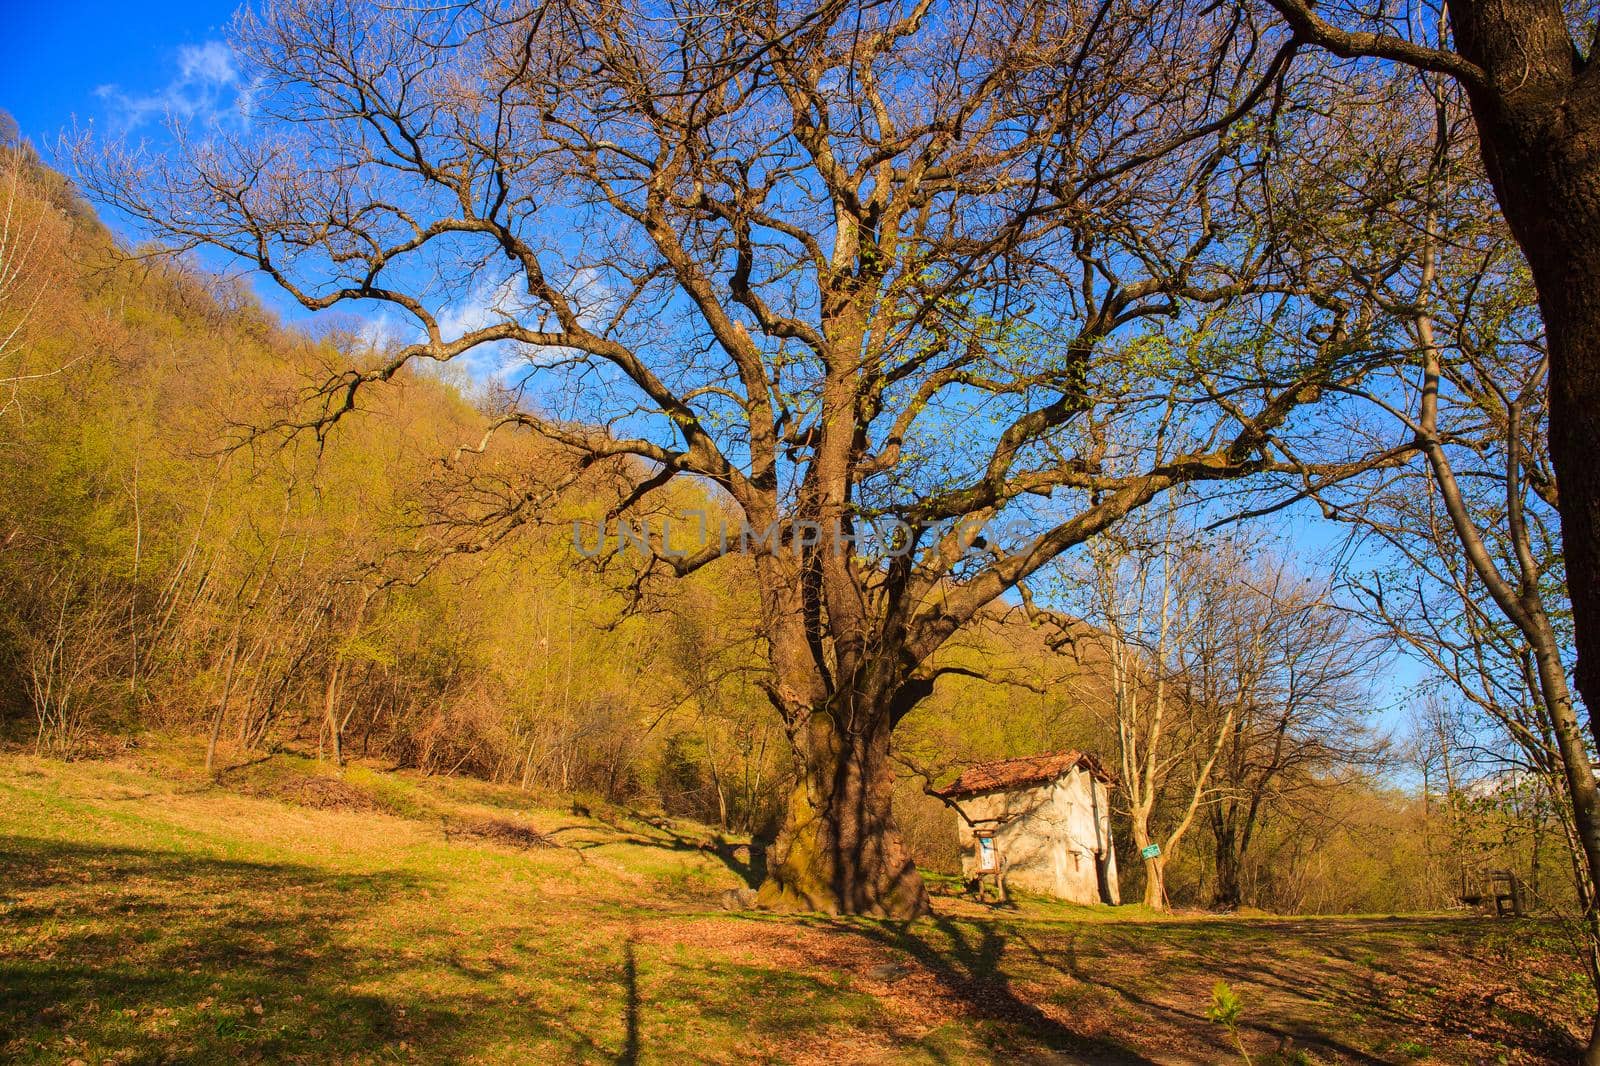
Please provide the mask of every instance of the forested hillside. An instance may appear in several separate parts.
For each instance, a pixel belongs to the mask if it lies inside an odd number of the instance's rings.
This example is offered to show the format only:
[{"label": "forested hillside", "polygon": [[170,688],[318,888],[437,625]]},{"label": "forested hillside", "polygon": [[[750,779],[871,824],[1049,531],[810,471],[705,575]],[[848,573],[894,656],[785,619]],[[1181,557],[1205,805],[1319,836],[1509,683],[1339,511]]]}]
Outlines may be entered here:
[{"label": "forested hillside", "polygon": [[[345,360],[362,360],[360,337],[330,328],[314,338],[282,327],[240,286],[179,264],[122,250],[63,180],[18,152],[5,157],[20,300],[7,301],[11,391],[4,418],[3,568],[9,724],[48,753],[78,755],[138,727],[176,728],[215,737],[219,763],[288,745],[427,769],[616,795],[662,790],[675,802],[706,802],[696,777],[682,798],[686,744],[723,778],[729,819],[750,820],[772,764],[744,766],[736,760],[761,748],[747,693],[717,659],[738,653],[737,605],[726,591],[703,581],[669,613],[624,620],[622,596],[578,561],[564,523],[518,537],[488,559],[448,532],[452,514],[537,485],[546,471],[531,446],[482,462],[441,460],[483,436],[487,398],[439,378],[412,374],[329,440],[261,431],[296,412],[297,392]],[[712,718],[683,710],[711,688],[727,711]]]},{"label": "forested hillside", "polygon": [[[530,435],[478,448],[500,409],[495,383],[405,368],[324,437],[285,428],[304,414],[305,397],[346,366],[371,366],[384,355],[357,323],[321,322],[313,333],[283,325],[243,286],[180,260],[121,246],[69,184],[23,145],[0,156],[6,213],[0,419],[0,676],[9,742],[68,759],[126,747],[150,729],[193,738],[214,774],[275,752],[452,775],[654,808],[732,830],[770,837],[795,777],[781,721],[761,689],[763,662],[749,562],[736,554],[676,585],[641,581],[625,560],[590,560],[575,548],[571,518],[596,519],[621,502],[626,480],[602,465],[582,470]],[[1254,849],[1242,858],[1240,904],[1287,911],[1362,911],[1433,908],[1451,900],[1461,853],[1500,855],[1560,891],[1559,846],[1538,817],[1472,823],[1389,783],[1403,753],[1365,725],[1361,751],[1326,749],[1251,787],[1251,752],[1229,749],[1240,777],[1209,786],[1257,800]],[[949,672],[898,735],[897,816],[920,866],[955,870],[955,816],[923,789],[977,759],[1065,748],[1117,751],[1111,675],[1084,662],[1039,613],[1003,601],[940,654]],[[1212,901],[1224,824],[1203,814],[1171,852],[1167,891],[1177,905]],[[574,483],[544,523],[519,523],[507,502]],[[1150,815],[1157,830],[1181,818],[1189,767],[1179,765]],[[1118,811],[1126,895],[1138,898],[1140,868]],[[682,508],[712,506],[679,493]]]}]

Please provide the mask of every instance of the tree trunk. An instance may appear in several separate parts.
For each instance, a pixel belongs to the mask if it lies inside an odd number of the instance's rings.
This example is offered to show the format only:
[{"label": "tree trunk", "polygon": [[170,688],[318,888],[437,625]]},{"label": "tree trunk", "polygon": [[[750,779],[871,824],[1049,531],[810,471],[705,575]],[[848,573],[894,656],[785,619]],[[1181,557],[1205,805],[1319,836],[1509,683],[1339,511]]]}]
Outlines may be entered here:
[{"label": "tree trunk", "polygon": [[796,730],[795,742],[802,769],[769,859],[768,878],[760,891],[760,904],[771,909],[909,918],[930,913],[927,892],[893,821],[891,810],[893,776],[889,765],[890,716],[886,710],[870,716],[864,728],[849,733],[838,728],[831,713],[820,709]]},{"label": "tree trunk", "polygon": [[334,765],[338,769],[343,769],[343,755],[342,740],[343,724],[338,713],[338,699],[342,662],[336,657],[329,671],[324,694],[324,726],[328,734],[332,748]]},{"label": "tree trunk", "polygon": [[[1455,4],[1450,9],[1461,52],[1492,72],[1519,71],[1519,77],[1468,90],[1485,166],[1514,237],[1528,259],[1538,295],[1549,349],[1549,446],[1557,477],[1567,579],[1576,628],[1577,686],[1589,707],[1600,706],[1600,464],[1594,460],[1600,441],[1600,82],[1591,76],[1574,77],[1572,50],[1561,18],[1522,21],[1519,32],[1508,32],[1506,9],[1481,4]],[[1600,729],[1591,718],[1591,729],[1600,741]]]},{"label": "tree trunk", "polygon": [[[1457,3],[1450,8],[1460,51],[1492,73],[1488,85],[1468,89],[1485,166],[1514,237],[1527,258],[1539,299],[1549,353],[1549,449],[1556,476],[1563,551],[1577,654],[1575,682],[1589,712],[1587,736],[1572,706],[1550,708],[1591,886],[1600,881],[1600,798],[1596,794],[1591,745],[1600,743],[1600,600],[1600,463],[1594,459],[1600,443],[1600,85],[1588,70],[1580,72],[1559,9],[1553,17],[1523,19],[1519,8]],[[1585,913],[1590,979],[1600,988],[1600,918],[1591,899]],[[1598,1015],[1582,1061],[1600,1066],[1600,1019]],[[1542,682],[1565,671],[1559,662],[1540,662]],[[1517,32],[1508,32],[1510,18],[1519,19]],[[1514,80],[1504,72],[1521,71]]]},{"label": "tree trunk", "polygon": [[1224,823],[1216,827],[1215,869],[1216,881],[1213,896],[1213,906],[1220,910],[1236,910],[1241,903],[1240,876],[1241,856],[1235,845],[1235,835],[1232,825]]},{"label": "tree trunk", "polygon": [[[1591,710],[1600,705],[1600,463],[1593,458],[1600,439],[1600,120],[1593,110],[1582,116],[1590,129],[1559,149],[1540,141],[1553,131],[1529,127],[1525,116],[1506,116],[1498,130],[1480,118],[1480,132],[1497,134],[1494,146],[1485,138],[1484,156],[1513,230],[1528,259],[1539,295],[1550,355],[1549,398],[1549,447],[1557,481],[1563,548],[1577,649],[1576,686],[1590,712],[1586,732],[1570,702],[1549,706],[1591,886],[1600,880],[1600,803],[1592,767],[1592,753],[1600,744],[1600,717]],[[1585,915],[1587,960],[1594,983],[1600,988],[1600,918],[1591,899]],[[1600,1066],[1600,1019],[1598,1015],[1583,1061]],[[1564,666],[1555,662],[1540,662],[1541,674],[1564,675]]]},{"label": "tree trunk", "polygon": [[1164,869],[1166,858],[1163,854],[1152,858],[1144,858],[1145,871],[1144,904],[1152,910],[1163,911],[1167,910],[1167,900],[1164,879]]},{"label": "tree trunk", "polygon": [[211,777],[220,733],[227,710],[233,684],[238,655],[239,630],[236,626],[230,643],[228,661],[221,695],[214,713],[207,745],[204,770],[207,777]]},{"label": "tree trunk", "polygon": [[[1588,707],[1600,706],[1600,463],[1594,459],[1600,440],[1600,214],[1599,210],[1582,244],[1528,250],[1542,305],[1550,354],[1550,453],[1556,469],[1567,581],[1575,623],[1577,652],[1576,684]],[[1590,734],[1600,744],[1600,727],[1591,715]]]},{"label": "tree trunk", "polygon": [[[1153,857],[1145,856],[1144,851],[1153,842],[1149,824],[1151,803],[1136,801],[1129,811],[1130,829],[1134,850],[1140,854],[1144,875],[1143,903],[1149,908],[1160,911],[1166,910],[1166,896],[1164,882],[1164,867],[1166,859],[1164,852]],[[1131,776],[1126,779],[1128,785],[1137,784],[1137,779]]]}]

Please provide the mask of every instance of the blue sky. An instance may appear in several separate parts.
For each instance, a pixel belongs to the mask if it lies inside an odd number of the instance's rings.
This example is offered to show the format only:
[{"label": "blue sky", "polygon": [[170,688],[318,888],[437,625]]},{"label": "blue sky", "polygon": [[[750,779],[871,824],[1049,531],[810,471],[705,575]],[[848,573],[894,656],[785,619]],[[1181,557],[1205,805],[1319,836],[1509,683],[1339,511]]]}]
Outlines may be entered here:
[{"label": "blue sky", "polygon": [[[98,135],[162,141],[166,116],[237,123],[248,104],[250,87],[241,76],[226,41],[228,26],[239,6],[236,0],[182,0],[142,6],[92,0],[53,4],[29,0],[0,0],[6,33],[0,47],[0,108],[9,112],[46,161],[60,166],[55,149],[59,136],[75,126],[92,126]],[[255,285],[256,292],[285,317],[299,318],[299,308],[270,286]],[[102,216],[115,228],[132,237],[128,227],[101,208]]]},{"label": "blue sky", "polygon": [[46,150],[61,130],[75,119],[105,125],[157,126],[163,107],[230,103],[238,88],[227,80],[228,53],[221,41],[237,4],[196,0],[145,5],[76,0],[65,3],[3,0],[6,43],[0,47],[0,106],[11,112],[27,137]]}]

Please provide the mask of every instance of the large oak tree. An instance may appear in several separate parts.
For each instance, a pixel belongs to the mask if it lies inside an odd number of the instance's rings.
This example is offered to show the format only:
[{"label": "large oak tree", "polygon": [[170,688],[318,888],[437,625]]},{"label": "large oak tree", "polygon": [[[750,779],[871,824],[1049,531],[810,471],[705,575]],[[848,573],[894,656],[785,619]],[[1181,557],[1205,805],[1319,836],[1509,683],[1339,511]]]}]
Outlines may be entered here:
[{"label": "large oak tree", "polygon": [[[937,651],[991,602],[1067,551],[1178,485],[1235,482],[1275,470],[1338,476],[1363,460],[1328,441],[1287,457],[1279,447],[1329,387],[1361,379],[1370,306],[1308,294],[1301,254],[1279,237],[1263,187],[1298,180],[1277,154],[1270,113],[1293,103],[1289,45],[1271,48],[1248,16],[1226,7],[1133,0],[816,0],[806,3],[487,3],[405,12],[335,0],[294,0],[241,20],[237,43],[259,85],[247,134],[189,131],[166,157],[117,148],[80,152],[85,183],[180,248],[216,247],[265,272],[310,310],[349,304],[387,312],[402,340],[381,358],[327,380],[289,427],[323,431],[409,363],[494,351],[526,357],[502,408],[501,430],[536,434],[570,451],[580,467],[625,462],[636,481],[623,503],[646,506],[677,477],[708,488],[750,530],[768,672],[763,687],[787,728],[799,774],[761,896],[768,905],[903,916],[927,910],[927,894],[892,824],[890,734],[937,682]],[[668,576],[718,564],[714,537],[683,555],[652,549],[642,568]],[[484,544],[533,517],[541,496],[476,516]]]}]

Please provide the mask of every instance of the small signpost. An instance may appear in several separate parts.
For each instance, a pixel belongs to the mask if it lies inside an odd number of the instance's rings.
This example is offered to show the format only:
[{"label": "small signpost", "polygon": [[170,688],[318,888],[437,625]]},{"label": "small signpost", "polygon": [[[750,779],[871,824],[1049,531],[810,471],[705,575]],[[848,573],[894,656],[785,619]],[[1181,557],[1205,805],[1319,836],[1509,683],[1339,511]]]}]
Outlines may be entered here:
[{"label": "small signpost", "polygon": [[1162,851],[1159,844],[1152,843],[1142,848],[1141,853],[1142,858],[1147,859],[1152,859],[1158,857]]}]

